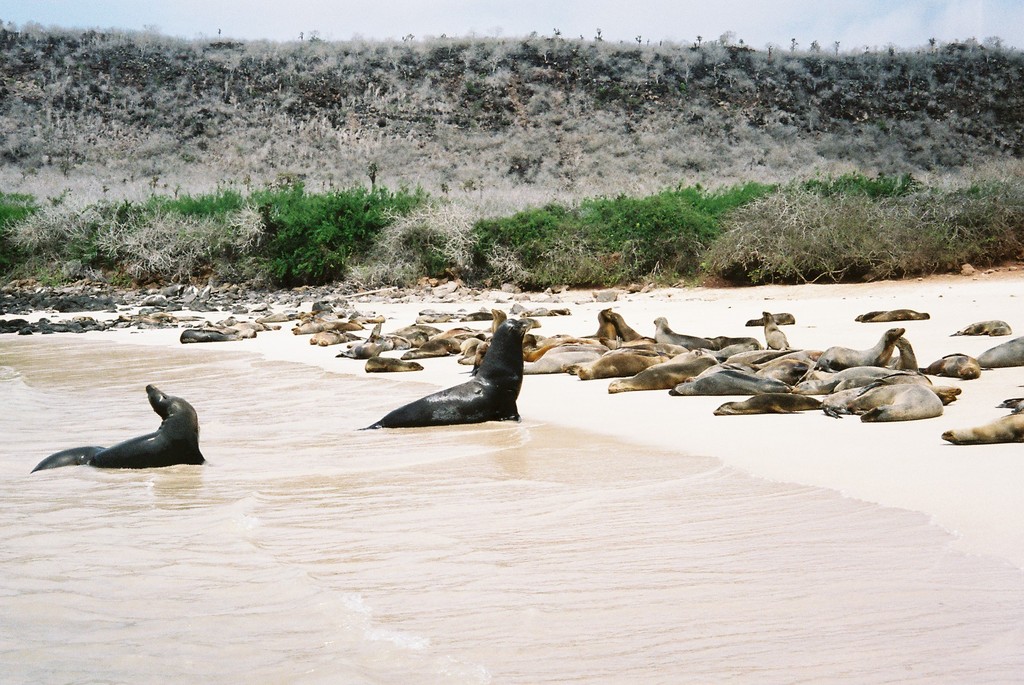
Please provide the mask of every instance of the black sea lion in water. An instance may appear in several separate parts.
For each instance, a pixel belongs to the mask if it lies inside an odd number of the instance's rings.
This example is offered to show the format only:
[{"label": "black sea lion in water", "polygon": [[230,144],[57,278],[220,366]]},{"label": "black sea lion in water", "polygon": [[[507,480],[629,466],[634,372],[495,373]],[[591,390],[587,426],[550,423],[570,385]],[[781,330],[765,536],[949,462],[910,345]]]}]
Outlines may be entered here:
[{"label": "black sea lion in water", "polygon": [[197,415],[193,407],[183,399],[165,394],[153,385],[147,385],[146,390],[151,407],[163,420],[157,431],[125,441],[108,448],[92,446],[67,449],[51,455],[38,464],[33,471],[73,465],[90,465],[103,468],[148,468],[163,467],[178,464],[203,464],[205,460],[199,448],[198,440],[199,426]]},{"label": "black sea lion in water", "polygon": [[524,364],[522,346],[523,338],[530,326],[529,321],[522,319],[509,319],[500,325],[490,341],[487,351],[472,380],[426,396],[392,411],[367,428],[418,427],[476,423],[487,421],[520,420],[516,401],[522,385]]}]

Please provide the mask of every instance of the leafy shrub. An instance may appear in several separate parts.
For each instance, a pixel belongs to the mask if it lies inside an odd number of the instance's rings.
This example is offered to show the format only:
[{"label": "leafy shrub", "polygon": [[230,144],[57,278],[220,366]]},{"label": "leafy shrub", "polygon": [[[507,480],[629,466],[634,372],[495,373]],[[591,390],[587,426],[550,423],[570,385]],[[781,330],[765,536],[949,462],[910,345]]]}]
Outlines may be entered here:
[{"label": "leafy shrub", "polygon": [[285,188],[260,191],[250,197],[258,207],[267,232],[267,239],[261,252],[269,275],[279,283],[290,285],[301,283],[320,283],[343,278],[350,257],[362,255],[369,250],[376,235],[397,216],[406,213],[424,201],[425,196],[421,191],[411,192],[403,190],[393,193],[382,187],[370,189],[360,188],[321,194],[307,194],[300,182]]},{"label": "leafy shrub", "polygon": [[920,189],[921,185],[911,174],[889,175],[880,174],[873,179],[859,173],[850,173],[834,178],[808,180],[802,184],[803,189],[825,196],[831,196],[843,194],[850,195],[862,195],[873,198],[896,197],[901,197]]},{"label": "leafy shrub", "polygon": [[31,195],[0,193],[0,274],[8,273],[15,269],[27,256],[24,252],[15,242],[12,235],[12,226],[40,209]]},{"label": "leafy shrub", "polygon": [[575,285],[600,285],[645,278],[676,279],[696,272],[704,252],[718,234],[720,217],[728,211],[770,191],[773,187],[752,183],[711,193],[698,186],[666,190],[647,197],[592,198],[572,209],[552,204],[508,217],[478,221],[475,231],[477,241],[476,262],[479,273],[489,273],[495,256],[502,256],[504,264],[512,257],[528,275],[523,277],[524,284],[541,287],[564,283]]}]

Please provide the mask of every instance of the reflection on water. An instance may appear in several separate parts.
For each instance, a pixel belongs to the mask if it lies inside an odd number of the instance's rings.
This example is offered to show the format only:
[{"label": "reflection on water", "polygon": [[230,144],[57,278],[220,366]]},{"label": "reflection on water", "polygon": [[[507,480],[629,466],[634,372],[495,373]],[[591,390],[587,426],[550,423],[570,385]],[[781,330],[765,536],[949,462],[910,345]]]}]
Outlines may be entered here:
[{"label": "reflection on water", "polygon": [[[653,452],[533,422],[415,430],[357,431],[418,391],[386,379],[355,379],[217,350],[110,346],[67,336],[58,339],[0,339],[0,565],[0,657],[6,682],[237,682],[240,674],[257,683],[359,683],[1010,682],[1024,674],[1024,583],[1019,568],[949,550],[950,537],[920,515],[844,499],[828,491],[752,479],[707,458]],[[120,472],[78,467],[28,474],[49,452],[77,444],[108,444],[153,430],[160,423],[145,399],[146,382],[189,400],[199,412],[206,466]]]}]

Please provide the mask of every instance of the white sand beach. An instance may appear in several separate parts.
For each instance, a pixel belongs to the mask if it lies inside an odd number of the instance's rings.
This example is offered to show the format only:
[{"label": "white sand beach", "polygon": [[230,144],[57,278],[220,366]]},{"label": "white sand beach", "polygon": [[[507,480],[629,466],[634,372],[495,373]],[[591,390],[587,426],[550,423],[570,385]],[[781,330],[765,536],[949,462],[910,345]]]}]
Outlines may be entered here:
[{"label": "white sand beach", "polygon": [[[713,416],[712,411],[730,397],[671,397],[662,390],[608,395],[607,380],[582,381],[567,374],[526,376],[518,406],[525,423],[573,427],[592,434],[679,453],[710,456],[753,475],[778,481],[823,487],[873,503],[923,512],[957,537],[957,547],[969,553],[995,555],[1024,568],[1024,497],[1024,458],[1019,444],[952,446],[938,437],[947,429],[982,425],[1009,412],[995,407],[1004,399],[1024,395],[1024,368],[986,370],[974,381],[934,377],[935,384],[962,387],[962,394],[938,418],[887,424],[862,424],[855,415],[836,420],[816,411],[790,415]],[[701,336],[753,336],[763,341],[762,329],[743,325],[764,311],[793,313],[797,324],[783,327],[792,348],[814,350],[836,345],[867,349],[890,327],[903,326],[922,367],[950,353],[978,354],[1024,331],[1024,271],[1011,269],[984,273],[856,284],[763,286],[747,288],[671,288],[631,294],[623,292],[611,303],[596,302],[592,292],[511,295],[497,292],[469,301],[449,297],[435,301],[391,302],[368,296],[349,302],[354,309],[386,316],[385,332],[412,323],[421,310],[450,312],[509,307],[517,302],[529,307],[569,307],[572,316],[543,317],[537,334],[594,334],[599,310],[612,306],[638,333],[654,335],[653,319],[664,315],[674,331]],[[262,333],[254,340],[211,345],[216,348],[256,352],[268,359],[312,365],[331,372],[366,376],[362,362],[334,357],[343,348],[310,346],[308,336],[293,336],[286,323],[281,330]],[[467,368],[451,358],[425,359],[423,372],[373,375],[401,382],[422,384],[424,393],[465,381]],[[98,333],[117,342],[177,346],[179,329]],[[858,323],[854,317],[865,312],[904,308],[930,313],[928,320],[893,323]],[[1013,336],[950,336],[972,322],[1000,318],[1014,327]]]}]

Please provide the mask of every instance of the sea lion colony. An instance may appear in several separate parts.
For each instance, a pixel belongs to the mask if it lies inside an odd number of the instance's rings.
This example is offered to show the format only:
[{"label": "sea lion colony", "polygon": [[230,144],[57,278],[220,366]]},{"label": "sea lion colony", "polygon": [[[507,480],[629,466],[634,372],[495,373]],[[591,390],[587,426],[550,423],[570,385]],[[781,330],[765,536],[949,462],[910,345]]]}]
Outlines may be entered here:
[{"label": "sea lion colony", "polygon": [[[1024,365],[1024,338],[1014,339],[983,352],[978,359],[955,352],[924,367],[919,367],[904,327],[886,330],[874,346],[864,349],[835,346],[820,351],[793,348],[779,326],[795,324],[794,315],[765,313],[745,325],[762,325],[765,344],[753,337],[710,336],[674,332],[664,316],[654,320],[654,336],[642,335],[611,308],[600,310],[595,334],[580,337],[563,334],[539,335],[527,330],[541,327],[536,318],[569,315],[568,309],[525,308],[516,304],[515,347],[521,348],[522,368],[502,408],[473,406],[458,412],[423,414],[425,404],[463,402],[462,395],[481,390],[478,378],[393,411],[371,427],[439,425],[490,420],[519,419],[515,401],[524,374],[561,373],[584,380],[609,379],[608,393],[666,389],[671,396],[747,396],[747,400],[726,402],[713,412],[716,416],[821,410],[828,416],[856,415],[865,422],[917,420],[942,416],[942,407],[957,399],[961,389],[934,384],[929,376],[978,379],[982,369]],[[237,341],[293,322],[292,333],[320,346],[347,345],[336,357],[364,360],[367,373],[422,371],[416,359],[455,356],[478,373],[494,334],[509,315],[501,309],[448,313],[425,309],[413,324],[382,334],[383,317],[353,313],[346,318],[335,314],[330,307],[317,306],[309,313],[269,314],[252,322],[239,322],[233,317],[214,324],[184,316],[181,343]],[[956,445],[1024,441],[1024,421],[1015,402],[1012,414],[980,427],[944,431],[941,438]],[[910,309],[859,315],[858,322],[928,320],[928,315]],[[987,321],[967,326],[951,335],[1009,335],[1010,329],[1006,323]],[[159,313],[118,318],[122,325],[175,326],[180,320]],[[57,465],[103,463],[93,457],[100,448],[79,448],[71,458],[52,456]],[[455,326],[444,331],[435,324],[485,321],[490,327]],[[361,338],[367,324],[373,324],[372,332]],[[384,356],[393,350],[402,356]]]}]

